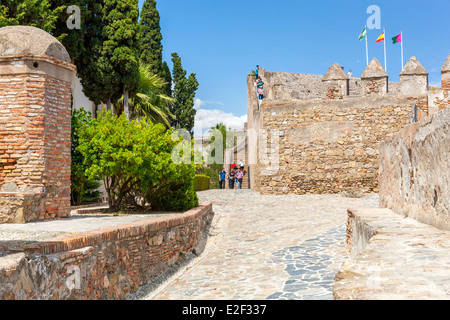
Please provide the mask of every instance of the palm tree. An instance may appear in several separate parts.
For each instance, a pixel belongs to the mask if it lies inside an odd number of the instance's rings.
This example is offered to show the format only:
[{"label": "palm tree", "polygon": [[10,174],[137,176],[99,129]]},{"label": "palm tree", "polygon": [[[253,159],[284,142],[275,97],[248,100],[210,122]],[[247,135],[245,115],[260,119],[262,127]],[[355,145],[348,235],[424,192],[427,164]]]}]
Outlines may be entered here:
[{"label": "palm tree", "polygon": [[[167,83],[161,78],[150,71],[150,65],[141,63],[139,68],[140,80],[140,85],[138,93],[134,96],[129,98],[129,106],[131,113],[131,119],[139,119],[145,116],[148,119],[155,123],[160,123],[165,124],[169,129],[170,125],[169,118],[174,118],[169,109],[170,104],[176,100],[163,94],[163,88]],[[115,105],[115,109],[118,114],[123,113],[124,103],[123,96]]]}]

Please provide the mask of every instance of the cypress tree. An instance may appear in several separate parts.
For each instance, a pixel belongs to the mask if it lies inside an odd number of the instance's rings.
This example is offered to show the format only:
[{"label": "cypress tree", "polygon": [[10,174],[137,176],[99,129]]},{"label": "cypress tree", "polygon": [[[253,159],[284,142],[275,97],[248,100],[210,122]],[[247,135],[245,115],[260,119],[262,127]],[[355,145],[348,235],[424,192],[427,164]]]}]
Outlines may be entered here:
[{"label": "cypress tree", "polygon": [[138,23],[139,13],[138,0],[104,0],[103,15],[104,26],[102,34],[103,40],[103,44],[101,62],[101,69],[104,75],[110,75],[112,82],[108,84],[114,91],[110,93],[110,98],[107,102],[115,103],[120,97],[120,92],[122,92],[124,99],[123,105],[125,113],[129,119],[128,100],[129,96],[135,94],[139,87],[139,27]]},{"label": "cypress tree", "polygon": [[162,38],[160,23],[160,17],[159,12],[156,7],[157,3],[155,0],[146,0],[143,5],[141,10],[139,26],[140,30],[140,60],[142,63],[150,65],[150,71],[154,74],[159,76],[166,81],[167,84],[159,91],[168,96],[172,96],[171,87],[172,81],[170,69],[165,61],[163,61],[163,51]]},{"label": "cypress tree", "polygon": [[141,12],[139,25],[140,29],[140,60],[144,63],[150,65],[150,71],[154,74],[160,75],[162,68],[162,54],[163,50],[161,29],[160,24],[160,16],[156,6],[156,0],[146,0],[143,5]]},{"label": "cypress tree", "polygon": [[170,108],[171,113],[175,116],[172,122],[172,127],[177,128],[186,129],[193,135],[194,122],[196,113],[194,106],[195,93],[198,88],[199,84],[194,73],[191,73],[188,78],[186,78],[187,72],[182,68],[181,59],[177,53],[172,53],[173,69],[173,76],[172,76],[174,84],[173,97],[176,101]]}]

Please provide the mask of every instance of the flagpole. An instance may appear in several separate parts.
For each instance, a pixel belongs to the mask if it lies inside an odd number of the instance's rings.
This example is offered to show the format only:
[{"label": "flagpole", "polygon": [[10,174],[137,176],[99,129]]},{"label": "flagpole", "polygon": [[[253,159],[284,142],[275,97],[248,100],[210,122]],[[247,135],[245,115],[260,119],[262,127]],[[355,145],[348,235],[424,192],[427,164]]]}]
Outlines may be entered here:
[{"label": "flagpole", "polygon": [[368,49],[368,42],[367,29],[367,25],[366,28],[366,35],[365,39],[366,43],[366,59],[367,65],[369,64]]},{"label": "flagpole", "polygon": [[386,37],[385,28],[383,28],[384,38],[384,49],[385,65],[385,70],[387,73],[387,65],[386,50]]},{"label": "flagpole", "polygon": [[402,69],[403,71],[404,63],[404,58],[403,43],[403,34],[401,30],[401,47],[402,63]]}]

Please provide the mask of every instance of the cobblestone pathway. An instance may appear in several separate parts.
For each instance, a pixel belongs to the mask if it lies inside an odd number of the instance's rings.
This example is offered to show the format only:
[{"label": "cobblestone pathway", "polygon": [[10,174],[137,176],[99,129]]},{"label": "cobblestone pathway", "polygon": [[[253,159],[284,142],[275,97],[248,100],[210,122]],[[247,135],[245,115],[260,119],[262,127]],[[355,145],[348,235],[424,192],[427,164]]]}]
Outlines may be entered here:
[{"label": "cobblestone pathway", "polygon": [[205,251],[152,292],[140,295],[143,299],[168,300],[172,299],[185,300],[212,300],[313,299],[332,299],[332,285],[334,276],[347,257],[345,246],[346,209],[350,207],[378,207],[378,195],[372,195],[362,198],[348,198],[336,195],[274,196],[262,196],[250,190],[213,190],[199,193],[200,202],[212,201],[215,214],[212,230]]}]

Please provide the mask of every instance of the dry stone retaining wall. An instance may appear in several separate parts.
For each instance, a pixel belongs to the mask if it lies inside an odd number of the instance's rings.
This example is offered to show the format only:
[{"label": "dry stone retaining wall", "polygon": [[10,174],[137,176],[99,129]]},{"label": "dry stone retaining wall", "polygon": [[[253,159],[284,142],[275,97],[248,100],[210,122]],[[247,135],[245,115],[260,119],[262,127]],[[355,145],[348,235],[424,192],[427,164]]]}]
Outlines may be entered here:
[{"label": "dry stone retaining wall", "polygon": [[212,203],[202,205],[183,214],[141,221],[112,228],[106,228],[74,235],[27,247],[20,253],[0,257],[0,299],[43,299],[47,300],[66,299],[123,299],[143,285],[148,283],[164,272],[169,267],[200,246],[213,217]]}]

